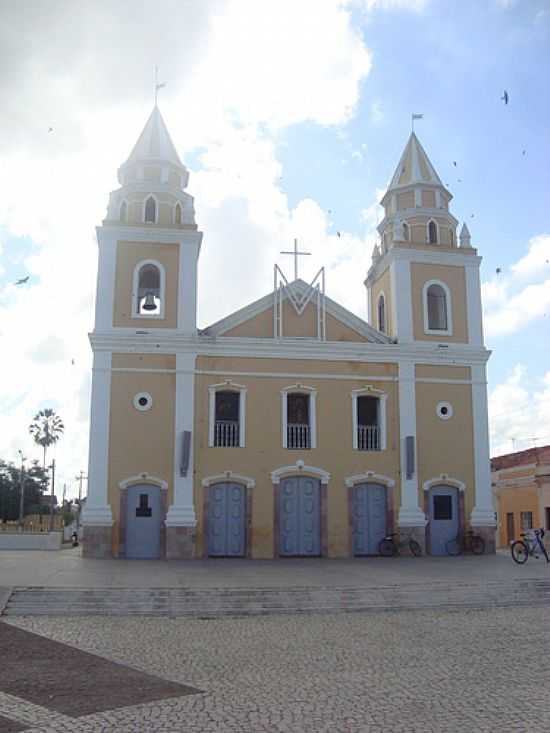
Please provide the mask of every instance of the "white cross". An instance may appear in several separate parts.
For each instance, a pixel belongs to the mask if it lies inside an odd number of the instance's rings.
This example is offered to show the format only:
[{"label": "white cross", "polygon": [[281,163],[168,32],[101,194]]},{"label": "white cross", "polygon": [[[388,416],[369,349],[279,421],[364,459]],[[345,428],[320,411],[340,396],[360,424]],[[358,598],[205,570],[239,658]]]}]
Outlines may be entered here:
[{"label": "white cross", "polygon": [[301,252],[298,251],[298,245],[296,237],[294,240],[294,251],[282,251],[279,253],[283,254],[294,255],[294,279],[297,280],[298,278],[298,256],[302,256],[311,255],[311,253]]}]

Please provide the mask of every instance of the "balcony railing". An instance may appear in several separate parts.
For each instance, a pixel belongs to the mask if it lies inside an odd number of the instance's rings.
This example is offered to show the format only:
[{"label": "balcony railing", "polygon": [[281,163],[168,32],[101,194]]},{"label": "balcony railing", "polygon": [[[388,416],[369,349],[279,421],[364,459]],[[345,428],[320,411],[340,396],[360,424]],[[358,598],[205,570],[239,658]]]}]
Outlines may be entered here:
[{"label": "balcony railing", "polygon": [[311,449],[311,435],[310,426],[306,424],[287,424],[287,447],[290,449]]},{"label": "balcony railing", "polygon": [[381,451],[380,430],[378,426],[365,426],[359,425],[357,429],[357,444],[358,450],[367,451]]},{"label": "balcony railing", "polygon": [[214,426],[214,446],[219,447],[239,447],[240,443],[239,434],[240,436],[239,421],[232,421],[216,420]]}]

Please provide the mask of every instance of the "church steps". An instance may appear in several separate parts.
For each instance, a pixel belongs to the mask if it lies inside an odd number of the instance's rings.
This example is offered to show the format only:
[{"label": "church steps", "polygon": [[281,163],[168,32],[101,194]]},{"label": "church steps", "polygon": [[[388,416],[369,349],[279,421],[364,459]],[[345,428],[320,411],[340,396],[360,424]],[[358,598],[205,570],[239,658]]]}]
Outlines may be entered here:
[{"label": "church steps", "polygon": [[67,589],[15,588],[3,613],[8,616],[37,615],[65,616],[86,615],[127,616],[131,615],[205,617],[239,616],[301,613],[320,613],[405,610],[439,608],[484,608],[518,606],[550,605],[550,581],[533,581],[509,583],[489,583],[453,585],[440,584],[373,587],[264,589]]}]

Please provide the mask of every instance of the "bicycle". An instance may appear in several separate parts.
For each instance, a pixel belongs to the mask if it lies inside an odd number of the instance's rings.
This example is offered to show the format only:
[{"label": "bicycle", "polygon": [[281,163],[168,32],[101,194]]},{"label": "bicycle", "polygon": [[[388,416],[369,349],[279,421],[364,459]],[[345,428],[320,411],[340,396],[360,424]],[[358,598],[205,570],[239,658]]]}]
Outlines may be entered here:
[{"label": "bicycle", "polygon": [[410,535],[403,538],[403,540],[394,540],[398,533],[391,533],[381,540],[378,547],[380,555],[384,557],[391,557],[399,555],[402,548],[407,547],[415,557],[420,557],[422,554],[422,549],[420,544]]},{"label": "bicycle", "polygon": [[476,555],[482,555],[485,551],[485,542],[482,537],[474,534],[473,530],[469,530],[465,532],[459,532],[455,538],[448,541],[445,546],[447,554],[451,556],[458,556],[465,552],[470,552]]},{"label": "bicycle", "polygon": [[533,556],[538,560],[537,550],[540,550],[546,559],[547,563],[550,561],[546,548],[542,540],[545,534],[544,529],[534,529],[520,535],[523,539],[515,541],[511,544],[511,554],[514,561],[519,564],[523,564],[527,561],[529,556]]}]

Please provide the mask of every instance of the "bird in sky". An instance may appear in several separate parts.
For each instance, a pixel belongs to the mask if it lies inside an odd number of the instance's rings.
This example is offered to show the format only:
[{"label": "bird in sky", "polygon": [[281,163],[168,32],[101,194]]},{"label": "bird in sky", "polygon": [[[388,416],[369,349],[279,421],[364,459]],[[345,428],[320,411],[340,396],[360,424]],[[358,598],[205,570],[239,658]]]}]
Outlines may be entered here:
[{"label": "bird in sky", "polygon": [[474,214],[472,212],[471,217],[472,218],[474,218]]},{"label": "bird in sky", "polygon": [[53,132],[53,127],[49,127],[48,131],[49,133]]},{"label": "bird in sky", "polygon": [[501,268],[499,267],[497,268],[496,269],[496,273],[497,275],[501,273]]},{"label": "bird in sky", "polygon": [[336,233],[339,238],[341,237],[341,233],[342,232],[338,231]]},{"label": "bird in sky", "polygon": [[522,153],[523,156],[525,156],[526,152],[526,150],[523,150]]},{"label": "bird in sky", "polygon": [[29,279],[30,276],[26,276],[26,277],[20,279],[14,283],[16,286],[25,284]]},{"label": "bird in sky", "polygon": [[453,164],[456,168],[457,165],[456,161],[453,161]]},{"label": "bird in sky", "polygon": [[505,89],[501,98],[502,102],[503,100],[506,106],[507,105],[509,100],[509,96],[507,91]]}]

